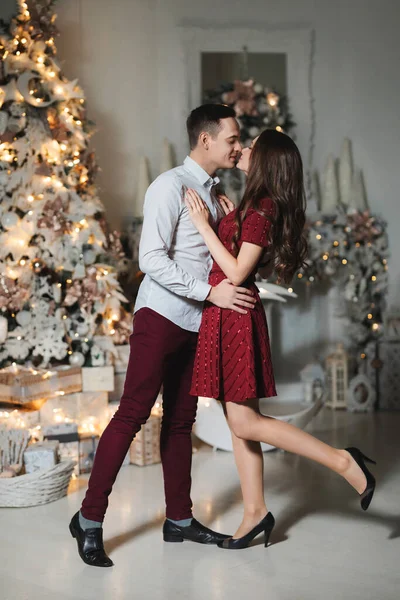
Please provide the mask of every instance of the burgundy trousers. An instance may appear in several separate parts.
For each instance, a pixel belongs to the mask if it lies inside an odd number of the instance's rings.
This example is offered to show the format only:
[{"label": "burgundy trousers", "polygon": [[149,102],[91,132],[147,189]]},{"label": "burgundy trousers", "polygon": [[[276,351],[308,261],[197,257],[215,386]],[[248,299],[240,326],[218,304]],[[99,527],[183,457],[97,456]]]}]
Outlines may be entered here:
[{"label": "burgundy trousers", "polygon": [[160,444],[166,504],[166,516],[174,520],[186,519],[192,516],[192,504],[190,496],[192,451],[191,432],[196,416],[197,398],[189,393],[192,377],[197,338],[197,333],[186,331],[149,308],[142,308],[135,315],[133,332],[130,338],[130,355],[123,395],[118,409],[103,433],[99,442],[85,498],[81,510],[85,518],[102,522],[108,505],[108,498],[133,438],[147,420],[163,383],[163,413]]}]

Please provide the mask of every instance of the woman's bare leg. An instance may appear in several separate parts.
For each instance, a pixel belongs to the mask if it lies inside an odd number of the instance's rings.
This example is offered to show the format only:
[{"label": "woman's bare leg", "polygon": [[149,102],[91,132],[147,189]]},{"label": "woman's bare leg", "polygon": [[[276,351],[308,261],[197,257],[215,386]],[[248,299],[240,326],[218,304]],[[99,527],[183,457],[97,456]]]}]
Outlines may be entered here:
[{"label": "woman's bare leg", "polygon": [[[238,471],[243,499],[243,518],[239,527],[233,536],[235,539],[247,534],[269,511],[266,506],[264,495],[264,466],[263,455],[260,443],[242,439],[238,437],[231,431],[233,450],[236,466]],[[229,427],[229,424],[225,403],[221,404]]]},{"label": "woman's bare leg", "polygon": [[243,403],[225,402],[227,418],[232,432],[240,439],[267,443],[290,452],[306,457],[323,465],[344,477],[352,487],[356,489],[358,493],[362,493],[366,486],[366,477],[358,465],[347,451],[332,447],[302,430],[297,428],[286,422],[259,414],[258,399],[254,399]]},{"label": "woman's bare leg", "polygon": [[258,523],[264,518],[268,511],[264,497],[264,468],[263,456],[260,443],[241,439],[231,432],[232,436],[233,450],[240,481],[243,499],[243,519],[238,529],[232,537],[239,538],[246,534]]}]

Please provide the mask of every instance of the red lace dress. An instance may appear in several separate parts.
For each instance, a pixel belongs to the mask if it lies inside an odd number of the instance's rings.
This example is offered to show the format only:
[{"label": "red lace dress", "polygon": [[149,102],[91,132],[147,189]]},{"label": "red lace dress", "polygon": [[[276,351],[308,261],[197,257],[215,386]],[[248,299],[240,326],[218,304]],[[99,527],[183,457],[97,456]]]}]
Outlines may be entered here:
[{"label": "red lace dress", "polygon": [[[208,397],[230,402],[243,402],[248,399],[275,396],[276,392],[269,343],[268,329],[265,311],[259,296],[259,291],[255,284],[256,269],[242,285],[252,290],[257,300],[255,307],[243,315],[229,309],[222,309],[210,303],[205,303],[199,335],[191,391],[191,395]],[[241,236],[238,244],[239,250],[243,242],[249,242],[266,248],[269,243],[270,220],[253,209],[249,209],[243,223]],[[235,230],[235,211],[222,219],[218,231],[218,236],[226,248],[232,253],[232,237]],[[218,285],[226,276],[214,260],[208,283],[214,286]],[[272,215],[274,206],[272,200],[267,198],[262,201],[262,208],[265,213]]]}]

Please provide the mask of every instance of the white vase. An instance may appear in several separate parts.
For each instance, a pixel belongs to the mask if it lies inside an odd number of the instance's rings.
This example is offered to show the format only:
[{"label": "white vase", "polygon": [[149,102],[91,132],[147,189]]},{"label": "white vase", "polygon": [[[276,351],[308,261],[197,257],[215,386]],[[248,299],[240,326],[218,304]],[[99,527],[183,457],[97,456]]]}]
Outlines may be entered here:
[{"label": "white vase", "polygon": [[313,174],[312,179],[313,193],[316,204],[316,207],[317,211],[321,211],[322,207],[322,195],[321,190],[320,179],[318,171],[315,171]]},{"label": "white vase", "polygon": [[339,201],[338,183],[337,180],[334,155],[329,155],[325,170],[323,195],[322,198],[322,205],[321,209],[324,214],[334,214],[337,212],[337,208]]},{"label": "white vase", "polygon": [[351,207],[359,211],[363,211],[368,210],[368,205],[366,197],[366,193],[365,188],[363,174],[361,170],[357,168],[354,173],[352,181],[352,200]]},{"label": "white vase", "polygon": [[151,183],[149,168],[149,162],[147,157],[141,157],[139,165],[139,169],[137,185],[136,200],[136,214],[143,214],[143,205],[146,192]]},{"label": "white vase", "polygon": [[351,141],[347,138],[345,138],[342,145],[339,163],[339,178],[340,200],[343,205],[347,207],[351,204],[352,187],[353,165],[352,156]]},{"label": "white vase", "polygon": [[161,159],[161,166],[160,173],[163,173],[174,168],[175,166],[173,156],[172,147],[168,140],[165,138],[163,142],[162,154]]}]

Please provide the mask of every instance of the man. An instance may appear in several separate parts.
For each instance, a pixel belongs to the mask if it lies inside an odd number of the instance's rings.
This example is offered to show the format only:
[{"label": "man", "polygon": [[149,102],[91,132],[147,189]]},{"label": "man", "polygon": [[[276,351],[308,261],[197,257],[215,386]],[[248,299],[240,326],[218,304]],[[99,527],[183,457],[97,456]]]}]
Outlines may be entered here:
[{"label": "man", "polygon": [[191,383],[196,345],[204,301],[241,312],[253,307],[255,301],[248,289],[233,286],[226,280],[212,288],[207,282],[212,260],[204,241],[193,225],[184,202],[185,190],[190,187],[197,190],[209,208],[212,222],[216,228],[224,213],[215,192],[215,186],[219,180],[213,176],[218,168],[233,168],[241,152],[239,137],[240,133],[233,109],[222,105],[205,105],[193,110],[186,123],[191,150],[183,165],[160,175],[147,190],[144,207],[144,220],[139,252],[139,266],[146,275],[140,287],[136,302],[133,332],[130,339],[131,350],[123,395],[118,409],[101,437],[82,509],[71,519],[70,532],[77,540],[79,554],[84,562],[92,566],[108,567],[114,565],[105,552],[102,539],[102,524],[108,503],[108,497],[133,438],[147,420],[162,385],[163,389],[163,414],[160,444],[166,500],[166,519],[163,529],[164,542],[180,542],[187,540],[214,545],[226,537],[205,527],[193,518],[190,494],[192,449],[191,432],[197,409],[197,399],[189,394]]}]

